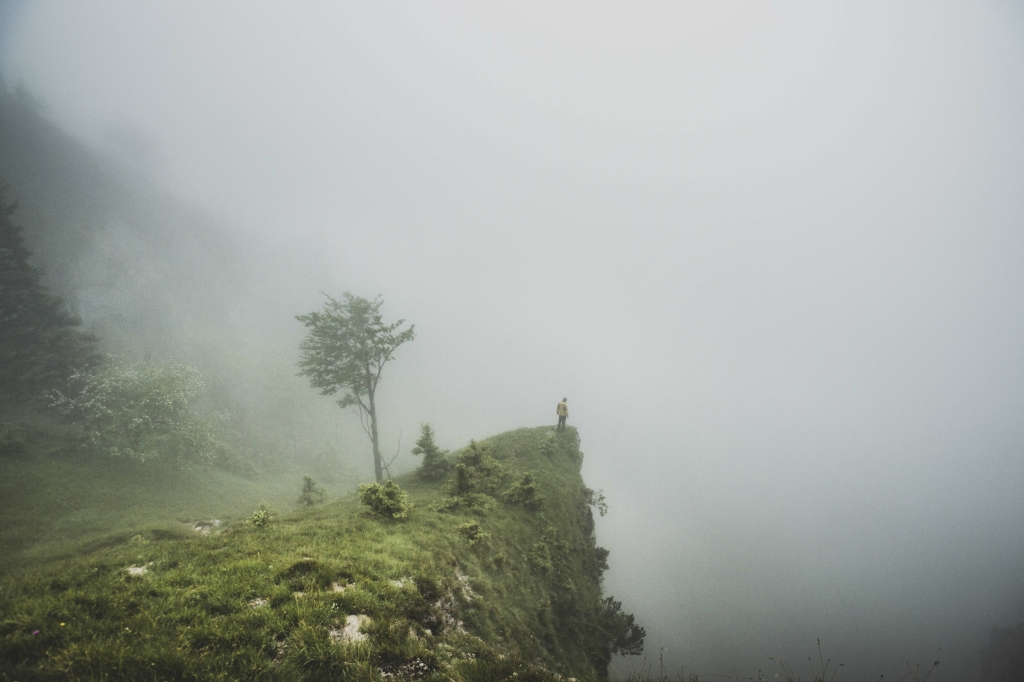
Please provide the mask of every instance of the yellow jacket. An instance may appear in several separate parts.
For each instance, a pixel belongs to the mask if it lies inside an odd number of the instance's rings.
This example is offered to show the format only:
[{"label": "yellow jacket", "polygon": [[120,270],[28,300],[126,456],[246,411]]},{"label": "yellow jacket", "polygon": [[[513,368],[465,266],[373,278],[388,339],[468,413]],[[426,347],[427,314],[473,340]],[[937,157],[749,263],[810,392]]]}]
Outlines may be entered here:
[{"label": "yellow jacket", "polygon": [[568,408],[566,402],[559,402],[556,409],[557,416],[568,416]]}]

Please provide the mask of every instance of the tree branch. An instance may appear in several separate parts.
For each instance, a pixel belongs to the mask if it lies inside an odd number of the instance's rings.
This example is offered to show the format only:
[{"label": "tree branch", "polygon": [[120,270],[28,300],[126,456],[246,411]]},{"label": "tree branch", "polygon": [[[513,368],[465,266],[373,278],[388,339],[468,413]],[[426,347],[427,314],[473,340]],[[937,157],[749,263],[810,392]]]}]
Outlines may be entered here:
[{"label": "tree branch", "polygon": [[382,464],[385,470],[389,479],[391,478],[389,467],[397,458],[400,453],[402,434],[400,430],[400,433],[395,455],[387,462]]}]

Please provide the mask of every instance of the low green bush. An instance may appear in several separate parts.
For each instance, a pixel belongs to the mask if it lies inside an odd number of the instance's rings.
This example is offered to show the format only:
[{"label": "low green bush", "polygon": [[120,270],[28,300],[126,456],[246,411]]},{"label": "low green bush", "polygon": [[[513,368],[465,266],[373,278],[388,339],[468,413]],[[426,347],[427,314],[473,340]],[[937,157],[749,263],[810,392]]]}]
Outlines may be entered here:
[{"label": "low green bush", "polygon": [[490,538],[490,534],[482,530],[478,522],[466,522],[455,527],[455,531],[465,539],[471,546]]},{"label": "low green bush", "polygon": [[269,509],[263,504],[261,504],[258,509],[245,519],[246,523],[250,524],[258,528],[264,528],[269,524],[271,517]]},{"label": "low green bush", "polygon": [[496,502],[493,497],[479,493],[468,493],[463,495],[444,497],[437,503],[430,506],[431,510],[443,513],[452,513],[464,511],[485,515],[496,507]]},{"label": "low green bush", "polygon": [[359,498],[361,503],[369,507],[373,512],[390,519],[405,519],[412,507],[407,495],[394,481],[388,480],[382,485],[378,483],[359,485]]},{"label": "low green bush", "polygon": [[528,472],[523,474],[522,478],[505,492],[502,496],[506,503],[513,505],[521,506],[532,511],[537,511],[542,507],[543,497],[537,494],[536,483],[532,474]]}]

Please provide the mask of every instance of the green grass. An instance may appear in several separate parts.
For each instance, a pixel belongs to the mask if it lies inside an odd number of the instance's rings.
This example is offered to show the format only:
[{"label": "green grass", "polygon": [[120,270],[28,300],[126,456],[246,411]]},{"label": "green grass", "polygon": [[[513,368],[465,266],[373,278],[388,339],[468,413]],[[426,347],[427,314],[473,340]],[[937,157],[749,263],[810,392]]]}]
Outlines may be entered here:
[{"label": "green grass", "polygon": [[[421,679],[434,680],[554,680],[558,673],[584,679],[602,678],[607,649],[599,623],[600,573],[594,553],[593,524],[578,469],[582,458],[574,430],[556,435],[549,427],[510,432],[490,439],[491,452],[506,474],[494,486],[504,491],[529,471],[544,502],[538,511],[499,501],[488,510],[440,512],[433,509],[447,493],[442,484],[422,482],[411,475],[398,479],[414,506],[406,520],[388,520],[360,505],[355,495],[301,512],[277,516],[261,529],[238,521],[209,536],[160,528],[108,538],[108,545],[74,557],[11,571],[0,585],[0,679],[162,679],[333,680]],[[368,616],[360,642],[338,642],[348,617]],[[475,522],[486,535],[472,543],[458,527]]]},{"label": "green grass", "polygon": [[122,544],[135,535],[182,534],[190,523],[217,519],[226,523],[250,513],[261,501],[280,509],[294,509],[305,473],[313,473],[336,496],[353,487],[355,482],[324,472],[282,467],[245,478],[216,468],[185,470],[117,458],[83,457],[74,445],[73,433],[49,415],[25,410],[13,418],[9,416],[0,427],[0,441],[7,439],[7,452],[0,453],[0,573],[89,551],[100,546]]}]

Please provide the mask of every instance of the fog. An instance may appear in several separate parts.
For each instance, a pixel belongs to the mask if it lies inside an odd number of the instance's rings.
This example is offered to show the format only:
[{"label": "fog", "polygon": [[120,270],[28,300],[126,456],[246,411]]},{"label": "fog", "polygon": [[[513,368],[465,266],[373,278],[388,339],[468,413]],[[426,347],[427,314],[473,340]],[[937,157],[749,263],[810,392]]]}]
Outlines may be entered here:
[{"label": "fog", "polygon": [[[235,238],[273,264],[276,284],[253,292],[246,306],[263,309],[255,333],[295,345],[302,332],[293,316],[318,308],[322,292],[384,296],[386,316],[415,322],[418,336],[386,371],[381,401],[384,450],[407,449],[421,421],[433,424],[446,448],[519,426],[555,423],[555,403],[565,395],[582,439],[587,485],[604,489],[612,510],[598,524],[598,542],[612,550],[605,587],[647,628],[646,656],[707,675],[777,673],[769,655],[799,663],[817,649],[847,665],[839,679],[897,678],[903,662],[943,660],[940,679],[958,679],[971,669],[991,627],[1024,621],[1024,315],[1024,10],[1008,2],[473,2],[397,3],[348,3],[12,3],[0,7],[0,65],[7,85],[21,82],[45,104],[46,117],[97,148],[122,155],[138,177],[234,226]],[[368,472],[369,452],[354,418],[337,414],[362,468]],[[620,675],[641,662],[617,660]]]}]

